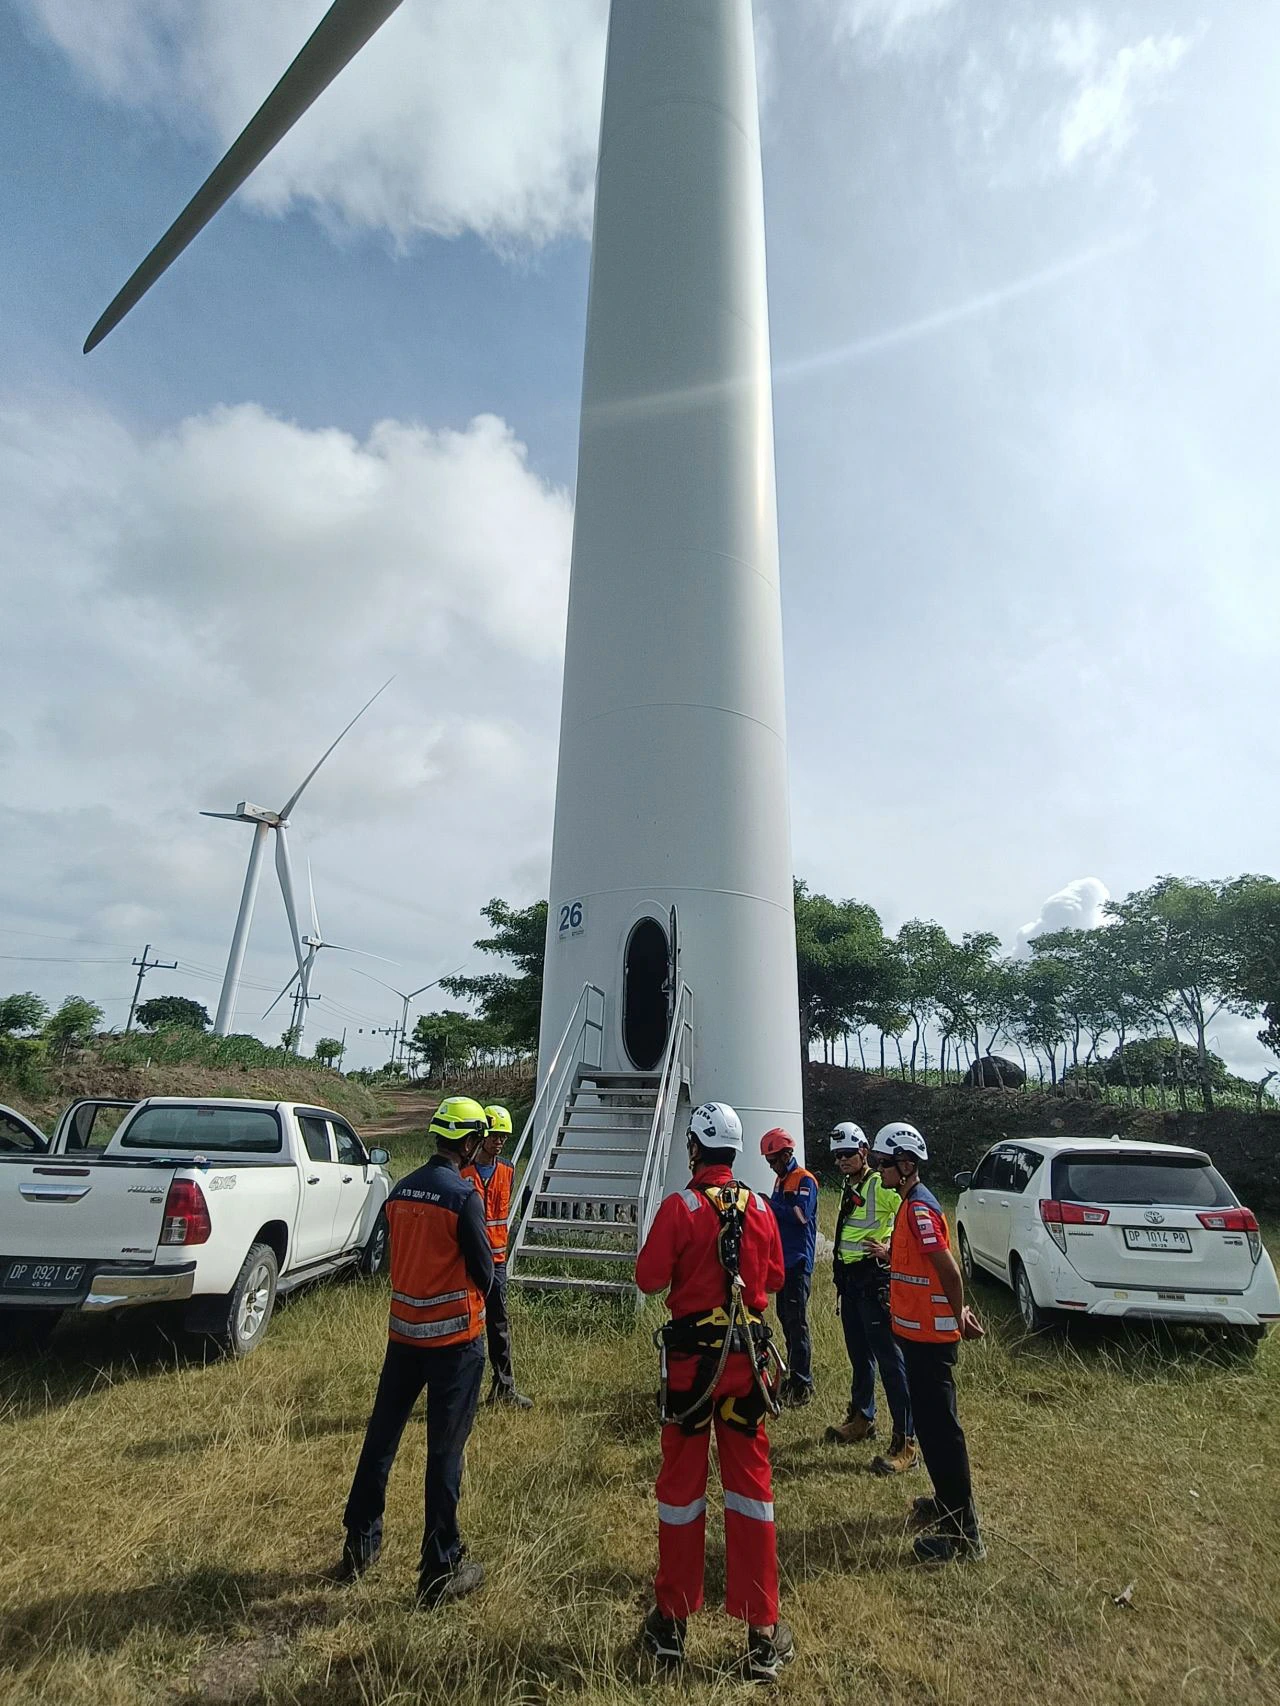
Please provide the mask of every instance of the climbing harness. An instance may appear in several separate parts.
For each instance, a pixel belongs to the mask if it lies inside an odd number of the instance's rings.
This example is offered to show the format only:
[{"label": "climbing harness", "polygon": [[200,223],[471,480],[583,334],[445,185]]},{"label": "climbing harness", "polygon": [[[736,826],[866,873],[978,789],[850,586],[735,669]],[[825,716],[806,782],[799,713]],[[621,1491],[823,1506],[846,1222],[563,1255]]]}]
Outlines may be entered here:
[{"label": "climbing harness", "polygon": [[[659,1352],[660,1374],[659,1408],[661,1421],[693,1434],[709,1426],[715,1406],[714,1395],[731,1353],[737,1350],[750,1358],[754,1387],[752,1394],[722,1397],[718,1407],[722,1421],[745,1432],[754,1434],[765,1414],[778,1415],[781,1407],[775,1393],[787,1370],[763,1316],[747,1308],[739,1265],[745,1214],[752,1193],[735,1180],[724,1186],[694,1187],[718,1215],[717,1253],[727,1281],[725,1304],[711,1310],[674,1318],[654,1333],[654,1343]],[[669,1406],[668,1359],[671,1354],[698,1356],[692,1390],[698,1395],[675,1414]]]}]

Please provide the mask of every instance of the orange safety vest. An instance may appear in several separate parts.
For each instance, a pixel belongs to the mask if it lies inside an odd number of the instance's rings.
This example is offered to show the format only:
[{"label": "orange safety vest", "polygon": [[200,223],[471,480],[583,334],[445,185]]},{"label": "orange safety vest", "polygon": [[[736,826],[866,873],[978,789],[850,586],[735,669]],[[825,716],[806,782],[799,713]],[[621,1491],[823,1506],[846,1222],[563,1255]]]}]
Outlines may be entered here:
[{"label": "orange safety vest", "polygon": [[427,1165],[399,1182],[385,1205],[390,1235],[391,1301],[388,1329],[391,1340],[425,1349],[445,1348],[477,1339],[485,1328],[485,1297],[467,1270],[458,1239],[458,1216],[473,1187],[451,1169]]},{"label": "orange safety vest", "polygon": [[461,1177],[472,1181],[484,1199],[486,1223],[491,1250],[495,1262],[505,1262],[508,1248],[508,1221],[514,1181],[514,1166],[510,1161],[497,1157],[489,1181],[483,1180],[476,1165],[472,1163],[461,1170]]},{"label": "orange safety vest", "polygon": [[[919,1342],[944,1343],[957,1341],[960,1337],[959,1325],[927,1251],[923,1247],[911,1196],[903,1198],[895,1218],[890,1246],[890,1289],[889,1304],[893,1334],[901,1338]],[[950,1249],[950,1237],[945,1215],[941,1215],[942,1248]],[[914,1208],[924,1212],[926,1205],[917,1203]]]}]

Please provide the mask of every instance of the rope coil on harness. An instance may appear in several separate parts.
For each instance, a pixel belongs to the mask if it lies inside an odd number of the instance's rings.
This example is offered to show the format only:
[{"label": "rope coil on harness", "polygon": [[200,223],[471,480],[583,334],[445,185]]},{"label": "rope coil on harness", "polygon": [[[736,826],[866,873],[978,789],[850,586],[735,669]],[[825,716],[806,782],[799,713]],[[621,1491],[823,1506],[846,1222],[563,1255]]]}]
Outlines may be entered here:
[{"label": "rope coil on harness", "polygon": [[[753,1413],[738,1420],[753,1432],[764,1414],[779,1415],[781,1407],[774,1395],[776,1382],[765,1377],[772,1362],[779,1380],[787,1369],[762,1317],[753,1313],[745,1303],[745,1290],[740,1271],[741,1243],[750,1191],[735,1180],[723,1187],[694,1187],[718,1214],[717,1255],[727,1278],[726,1304],[704,1315],[676,1318],[654,1333],[654,1343],[660,1354],[660,1420],[695,1432],[710,1422],[712,1401],[731,1354],[735,1349],[749,1355],[756,1397]],[[699,1355],[700,1361],[695,1380],[696,1397],[680,1411],[673,1414],[669,1408],[668,1353]]]}]

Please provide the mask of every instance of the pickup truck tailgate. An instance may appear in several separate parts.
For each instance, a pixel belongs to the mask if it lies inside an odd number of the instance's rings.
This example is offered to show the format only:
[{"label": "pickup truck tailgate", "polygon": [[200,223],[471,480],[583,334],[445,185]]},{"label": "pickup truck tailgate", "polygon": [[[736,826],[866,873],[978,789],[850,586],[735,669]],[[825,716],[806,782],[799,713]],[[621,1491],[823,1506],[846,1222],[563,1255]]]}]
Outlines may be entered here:
[{"label": "pickup truck tailgate", "polygon": [[169,1186],[175,1169],[174,1163],[115,1163],[98,1159],[88,1165],[56,1162],[7,1163],[0,1171],[0,1291],[6,1290],[6,1276],[14,1258],[150,1261],[158,1248]]}]

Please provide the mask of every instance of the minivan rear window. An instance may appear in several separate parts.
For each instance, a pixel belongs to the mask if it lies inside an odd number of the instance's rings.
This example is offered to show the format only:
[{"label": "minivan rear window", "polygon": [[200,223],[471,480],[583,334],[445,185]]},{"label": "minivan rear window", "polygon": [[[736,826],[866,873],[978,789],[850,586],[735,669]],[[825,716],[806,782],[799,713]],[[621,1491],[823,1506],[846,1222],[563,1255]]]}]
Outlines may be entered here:
[{"label": "minivan rear window", "polygon": [[121,1137],[121,1147],[198,1153],[227,1152],[262,1154],[279,1152],[282,1148],[282,1134],[276,1114],[271,1110],[217,1106],[156,1107],[144,1109],[137,1115]]},{"label": "minivan rear window", "polygon": [[1105,1154],[1069,1154],[1056,1157],[1053,1166],[1053,1195],[1057,1200],[1107,1204],[1159,1205],[1198,1208],[1231,1206],[1237,1201],[1225,1181],[1210,1164],[1193,1156]]}]

